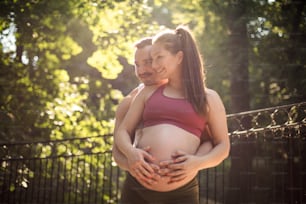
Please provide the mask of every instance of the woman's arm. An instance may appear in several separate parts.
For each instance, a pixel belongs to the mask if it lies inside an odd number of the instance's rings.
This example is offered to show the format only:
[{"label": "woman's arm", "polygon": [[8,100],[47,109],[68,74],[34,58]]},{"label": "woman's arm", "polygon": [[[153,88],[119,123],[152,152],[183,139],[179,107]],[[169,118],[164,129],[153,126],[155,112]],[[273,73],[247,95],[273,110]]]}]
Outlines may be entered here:
[{"label": "woman's arm", "polygon": [[207,116],[208,120],[208,126],[212,136],[213,148],[209,153],[201,157],[199,161],[199,170],[214,167],[218,165],[225,159],[228,157],[230,149],[230,142],[228,134],[228,130],[226,114],[224,106],[222,101],[219,95],[215,91],[208,89],[207,93],[208,107],[209,107]]},{"label": "woman's arm", "polygon": [[152,173],[154,173],[154,171],[150,165],[145,160],[153,161],[153,157],[145,151],[141,149],[135,148],[132,144],[131,135],[134,131],[140,121],[142,117],[142,113],[144,108],[144,104],[146,99],[146,95],[150,89],[148,88],[143,88],[135,98],[130,107],[127,113],[119,127],[115,133],[115,144],[119,150],[127,157],[128,161],[128,166],[149,176]]},{"label": "woman's arm", "polygon": [[136,128],[138,123],[140,122],[142,113],[144,108],[144,93],[145,92],[141,91],[135,97],[128,110],[125,116],[121,122],[119,126],[120,127],[115,128],[115,133],[114,138],[115,144],[124,155],[127,156],[133,151],[132,139],[131,138],[133,132]]},{"label": "woman's arm", "polygon": [[[139,90],[138,87],[137,87],[128,94],[119,104],[116,111],[115,116],[115,120],[114,137],[116,136],[116,132],[118,129],[128,111],[131,103],[134,97],[135,97]],[[125,170],[129,170],[128,161],[125,155],[120,151],[115,143],[113,144],[112,153],[114,161],[118,164],[119,167]],[[131,139],[133,140],[133,135],[131,135]]]}]

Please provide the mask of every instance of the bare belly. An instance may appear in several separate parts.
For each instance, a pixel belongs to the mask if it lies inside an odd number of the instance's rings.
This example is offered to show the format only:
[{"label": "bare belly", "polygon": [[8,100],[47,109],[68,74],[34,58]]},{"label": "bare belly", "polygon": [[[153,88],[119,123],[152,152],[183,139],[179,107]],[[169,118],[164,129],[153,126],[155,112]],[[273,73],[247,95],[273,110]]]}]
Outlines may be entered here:
[{"label": "bare belly", "polygon": [[[150,152],[154,157],[156,159],[155,164],[159,164],[159,162],[172,159],[171,155],[177,150],[181,150],[189,154],[195,154],[200,143],[200,139],[188,132],[176,126],[171,125],[167,124],[163,124],[159,125],[152,126],[142,129],[141,135],[138,139],[137,147],[142,148],[148,146],[152,147],[151,148]],[[169,178],[167,177],[160,180],[155,184],[149,185],[140,181],[139,182],[147,188],[152,190],[164,192],[173,190],[182,186],[192,180],[196,174],[190,175],[181,181],[168,184]]]}]

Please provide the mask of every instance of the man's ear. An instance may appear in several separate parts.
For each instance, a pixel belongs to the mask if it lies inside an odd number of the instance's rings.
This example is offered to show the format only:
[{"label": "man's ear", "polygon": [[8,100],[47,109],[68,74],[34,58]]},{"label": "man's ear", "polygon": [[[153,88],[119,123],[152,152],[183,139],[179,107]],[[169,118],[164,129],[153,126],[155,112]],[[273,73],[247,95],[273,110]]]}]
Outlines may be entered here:
[{"label": "man's ear", "polygon": [[178,51],[176,55],[177,59],[177,64],[181,64],[183,60],[184,55],[183,51]]}]

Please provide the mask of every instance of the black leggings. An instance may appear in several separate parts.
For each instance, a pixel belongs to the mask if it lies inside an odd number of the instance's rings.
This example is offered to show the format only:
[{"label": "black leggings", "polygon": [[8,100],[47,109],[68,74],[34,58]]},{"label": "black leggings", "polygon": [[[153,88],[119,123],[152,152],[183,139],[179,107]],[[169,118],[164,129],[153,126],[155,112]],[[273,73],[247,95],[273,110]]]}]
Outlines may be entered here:
[{"label": "black leggings", "polygon": [[121,197],[120,204],[199,204],[199,187],[198,182],[196,177],[187,184],[172,191],[165,192],[161,192],[150,190],[144,187],[133,177],[127,172],[127,177],[123,185]]}]

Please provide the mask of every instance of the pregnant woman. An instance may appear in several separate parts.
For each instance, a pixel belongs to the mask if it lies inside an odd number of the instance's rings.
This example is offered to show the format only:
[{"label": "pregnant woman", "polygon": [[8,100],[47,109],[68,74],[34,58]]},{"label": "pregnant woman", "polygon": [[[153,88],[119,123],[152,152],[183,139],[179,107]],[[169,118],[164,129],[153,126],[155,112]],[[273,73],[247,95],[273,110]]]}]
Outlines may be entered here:
[{"label": "pregnant woman", "polygon": [[[163,32],[155,37],[151,51],[152,60],[152,66],[163,78],[168,78],[168,83],[161,86],[149,86],[142,89],[135,98],[125,118],[116,132],[115,139],[115,144],[127,158],[130,167],[134,168],[136,172],[147,175],[153,174],[156,170],[145,160],[143,148],[149,146],[153,161],[158,167],[167,162],[169,170],[179,164],[179,161],[184,161],[188,166],[181,166],[182,169],[191,168],[193,173],[175,182],[169,182],[170,178],[158,171],[162,177],[152,184],[130,178],[130,193],[137,197],[137,203],[198,203],[198,184],[195,176],[199,170],[216,166],[228,156],[230,146],[227,132],[226,115],[222,101],[216,92],[204,86],[204,73],[200,56],[194,40],[190,32],[185,27],[179,27],[174,31]],[[210,152],[204,155],[195,155],[200,144],[200,136],[207,124],[210,129],[214,146]],[[131,136],[137,125],[142,120],[144,125],[141,136],[136,147],[132,145]],[[123,200],[122,203],[135,203],[136,201]]]}]

